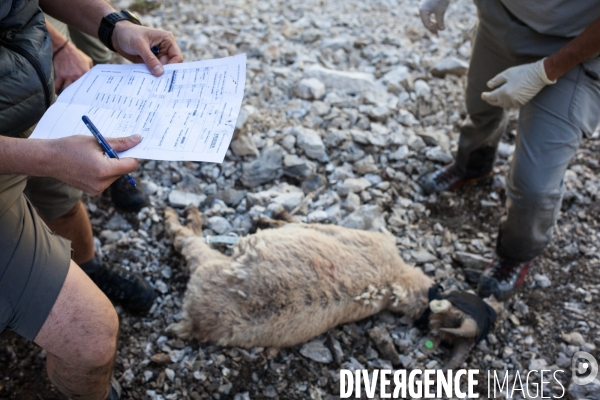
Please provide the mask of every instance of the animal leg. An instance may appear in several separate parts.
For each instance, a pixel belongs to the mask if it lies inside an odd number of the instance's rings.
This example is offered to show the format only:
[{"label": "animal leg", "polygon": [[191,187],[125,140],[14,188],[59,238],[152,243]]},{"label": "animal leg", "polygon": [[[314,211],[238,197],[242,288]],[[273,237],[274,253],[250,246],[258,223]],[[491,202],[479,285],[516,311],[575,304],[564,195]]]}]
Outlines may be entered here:
[{"label": "animal leg", "polygon": [[255,218],[253,222],[254,222],[255,226],[261,229],[264,229],[279,228],[283,226],[288,224],[289,223],[281,220],[272,219],[263,217],[257,217],[259,218]]},{"label": "animal leg", "polygon": [[187,228],[192,230],[196,236],[202,236],[202,217],[197,207],[193,206],[189,206],[186,208],[187,216],[187,225],[186,223]]},{"label": "animal leg", "polygon": [[186,259],[191,272],[192,272],[199,266],[208,261],[229,260],[229,257],[212,248],[207,244],[202,236],[202,218],[198,210],[195,208],[188,208],[188,213],[187,218],[188,222],[186,226],[181,225],[177,212],[171,208],[165,209],[165,219],[166,231],[172,239],[175,249],[181,253]]},{"label": "animal leg", "polygon": [[298,221],[292,217],[284,207],[281,207],[281,209],[277,211],[279,212],[273,214],[273,219],[284,221],[288,223],[299,223],[299,221]]},{"label": "animal leg", "polygon": [[184,241],[188,238],[197,236],[196,235],[193,230],[187,227],[181,225],[178,214],[174,209],[170,208],[166,208],[164,214],[165,212],[165,227],[166,231],[169,236],[173,240],[173,244],[176,249],[180,251],[183,245]]}]

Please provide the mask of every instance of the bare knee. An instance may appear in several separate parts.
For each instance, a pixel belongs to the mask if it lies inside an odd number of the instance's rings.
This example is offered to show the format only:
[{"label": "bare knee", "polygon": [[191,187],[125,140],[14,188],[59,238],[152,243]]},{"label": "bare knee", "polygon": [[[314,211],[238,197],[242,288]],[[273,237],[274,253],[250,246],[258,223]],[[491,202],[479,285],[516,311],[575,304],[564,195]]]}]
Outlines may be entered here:
[{"label": "bare knee", "polygon": [[[105,310],[102,315],[102,318],[89,325],[85,330],[87,338],[82,338],[79,344],[80,346],[80,362],[82,366],[86,366],[92,368],[102,367],[106,365],[112,365],[117,348],[117,339],[119,328],[119,324],[118,317],[114,308],[110,304],[110,308]],[[75,363],[79,360],[73,360]]]},{"label": "bare knee", "polygon": [[59,359],[71,364],[84,368],[95,368],[104,366],[112,363],[116,351],[119,326],[118,318],[115,310],[111,303],[76,264],[72,263],[66,280],[56,302],[49,315],[35,339],[36,343]]},{"label": "bare knee", "polygon": [[110,377],[113,370],[116,353],[116,347],[118,327],[118,320],[113,308],[112,313],[106,313],[106,317],[103,321],[103,328],[94,334],[89,334],[88,340],[78,341],[78,345],[71,350],[67,355],[58,356],[49,352],[46,361],[48,376],[57,389],[69,398],[88,399],[104,399],[107,395]]}]

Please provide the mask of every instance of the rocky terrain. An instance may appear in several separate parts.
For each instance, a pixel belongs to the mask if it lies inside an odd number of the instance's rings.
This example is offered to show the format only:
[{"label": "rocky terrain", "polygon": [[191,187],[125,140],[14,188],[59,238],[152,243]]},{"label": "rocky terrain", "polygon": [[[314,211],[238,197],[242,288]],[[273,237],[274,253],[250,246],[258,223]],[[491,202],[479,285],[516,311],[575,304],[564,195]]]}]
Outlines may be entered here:
[{"label": "rocky terrain", "polygon": [[[475,290],[478,272],[493,258],[498,221],[504,212],[504,180],[515,145],[516,112],[500,146],[493,179],[455,192],[424,196],[417,182],[420,175],[450,162],[457,143],[457,128],[464,115],[464,76],[471,48],[470,37],[477,18],[473,4],[465,0],[453,1],[446,16],[447,30],[434,37],[421,26],[415,0],[326,1],[234,0],[221,2],[158,0],[118,1],[115,7],[137,9],[144,23],[173,31],[188,61],[246,53],[248,58],[245,99],[235,139],[223,164],[142,161],[136,176],[150,196],[151,206],[136,214],[121,213],[113,208],[108,196],[85,198],[103,257],[142,274],[160,295],[148,316],[135,318],[118,307],[122,329],[115,373],[124,390],[124,399],[338,399],[340,369],[392,368],[392,359],[399,358],[398,368],[437,368],[449,355],[443,347],[430,354],[422,346],[427,334],[414,328],[411,320],[387,313],[334,329],[305,345],[283,350],[224,348],[205,343],[185,342],[170,335],[166,329],[181,317],[181,301],[189,273],[163,231],[163,209],[196,203],[204,215],[205,233],[244,235],[254,230],[253,217],[268,216],[281,204],[301,221],[329,223],[364,229],[388,230],[396,236],[400,255],[432,276],[447,290]],[[522,293],[504,304],[505,312],[493,332],[473,350],[465,368],[508,371],[512,383],[517,372],[523,376],[530,370],[565,370],[557,375],[571,398],[600,398],[600,385],[570,386],[571,356],[580,349],[600,357],[600,312],[595,305],[600,300],[600,163],[599,132],[582,144],[565,177],[566,193],[553,244],[536,260]],[[7,331],[0,336],[0,399],[61,399],[44,375],[44,352]],[[562,396],[562,385],[546,383],[544,396]],[[376,343],[390,336],[396,351],[381,351]]]}]

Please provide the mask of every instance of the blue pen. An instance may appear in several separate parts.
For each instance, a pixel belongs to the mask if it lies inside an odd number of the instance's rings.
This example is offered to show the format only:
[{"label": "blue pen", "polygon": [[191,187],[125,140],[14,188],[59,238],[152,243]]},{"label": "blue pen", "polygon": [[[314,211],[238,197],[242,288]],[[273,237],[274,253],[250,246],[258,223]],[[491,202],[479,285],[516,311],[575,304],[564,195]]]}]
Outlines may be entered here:
[{"label": "blue pen", "polygon": [[[111,147],[95,126],[88,117],[84,115],[82,119],[84,123],[98,142],[103,150],[109,158],[119,159],[117,154]],[[130,183],[134,186],[136,186],[136,182],[129,174],[124,175]]]}]

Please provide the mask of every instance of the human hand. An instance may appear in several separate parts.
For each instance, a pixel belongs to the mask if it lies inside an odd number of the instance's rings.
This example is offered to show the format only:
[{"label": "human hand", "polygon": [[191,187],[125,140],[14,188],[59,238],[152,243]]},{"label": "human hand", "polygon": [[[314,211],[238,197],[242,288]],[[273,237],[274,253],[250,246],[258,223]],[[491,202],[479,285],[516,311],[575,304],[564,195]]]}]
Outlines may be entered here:
[{"label": "human hand", "polygon": [[492,78],[486,85],[491,89],[498,88],[490,92],[485,92],[481,94],[482,99],[492,105],[507,108],[514,108],[519,107],[525,104],[530,100],[545,86],[556,83],[556,80],[552,81],[547,76],[544,64],[545,58],[533,63],[521,65],[509,68]]},{"label": "human hand", "polygon": [[71,43],[67,42],[64,48],[63,48],[56,53],[53,59],[53,63],[55,76],[55,92],[58,94],[88,71],[93,65],[93,60]]},{"label": "human hand", "polygon": [[[179,63],[183,61],[183,57],[174,37],[170,32],[137,25],[127,21],[121,21],[115,25],[112,38],[114,48],[120,54],[129,60],[136,63],[145,63],[150,71],[155,76],[160,76],[165,71],[161,65],[175,63]],[[160,50],[158,58],[150,50],[152,46],[158,46]]]},{"label": "human hand", "polygon": [[[419,5],[419,10],[421,19],[426,29],[435,34],[437,34],[439,30],[445,30],[444,20],[444,16],[449,4],[449,0],[422,0]],[[432,14],[435,18],[435,21],[431,20]]]},{"label": "human hand", "polygon": [[[54,177],[89,194],[97,195],[103,192],[111,183],[124,174],[134,171],[138,165],[137,159],[131,158],[112,159],[106,156],[96,140],[92,136],[76,135],[50,141],[53,155],[50,176]],[[111,147],[117,152],[121,152],[133,147],[141,141],[141,135],[133,135],[128,137],[116,138],[105,138]]]}]

